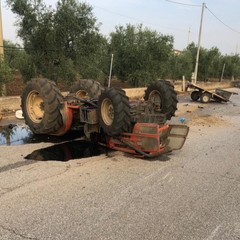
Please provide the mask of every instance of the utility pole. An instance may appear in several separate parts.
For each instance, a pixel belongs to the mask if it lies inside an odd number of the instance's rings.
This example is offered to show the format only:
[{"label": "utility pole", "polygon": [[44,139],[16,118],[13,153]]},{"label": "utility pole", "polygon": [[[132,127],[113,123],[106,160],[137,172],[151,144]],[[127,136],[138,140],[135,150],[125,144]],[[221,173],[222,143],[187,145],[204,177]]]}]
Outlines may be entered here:
[{"label": "utility pole", "polygon": [[2,60],[4,56],[3,41],[3,36],[2,21],[2,17],[1,4],[1,0],[0,1],[0,56]]},{"label": "utility pole", "polygon": [[189,46],[190,42],[190,38],[191,28],[189,27],[188,35],[188,39],[187,46]]},{"label": "utility pole", "polygon": [[[0,60],[2,63],[4,56],[3,40],[3,36],[2,21],[2,17],[1,4],[1,0],[0,1]],[[0,95],[5,96],[6,96],[6,84],[2,83],[1,85],[0,83],[1,88],[1,92],[2,94]]]},{"label": "utility pole", "polygon": [[203,18],[204,10],[206,6],[206,4],[204,3],[202,3],[202,7],[201,18],[199,32],[198,45],[196,58],[196,62],[194,74],[194,81],[195,85],[197,81],[198,68],[199,58],[199,54],[201,46],[201,38],[202,28]]},{"label": "utility pole", "polygon": [[108,84],[108,88],[110,88],[111,82],[112,72],[113,58],[113,56],[115,55],[111,54],[111,60],[109,74]]},{"label": "utility pole", "polygon": [[222,82],[223,77],[225,69],[225,62],[222,69],[221,78],[220,76],[220,81],[218,82]]}]

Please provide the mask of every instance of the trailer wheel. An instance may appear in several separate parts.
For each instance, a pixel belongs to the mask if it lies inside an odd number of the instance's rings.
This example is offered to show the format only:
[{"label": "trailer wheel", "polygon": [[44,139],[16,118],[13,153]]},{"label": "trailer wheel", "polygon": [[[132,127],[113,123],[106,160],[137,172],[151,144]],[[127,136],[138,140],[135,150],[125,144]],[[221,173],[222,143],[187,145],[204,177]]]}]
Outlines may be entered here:
[{"label": "trailer wheel", "polygon": [[61,93],[54,82],[52,82],[46,79],[34,79],[29,81],[23,90],[21,98],[21,105],[26,124],[27,124],[32,132],[36,134],[48,134],[56,132],[63,124],[62,116],[60,110],[63,105],[63,97]]},{"label": "trailer wheel", "polygon": [[152,83],[146,88],[144,99],[149,102],[152,105],[154,113],[161,113],[165,114],[167,119],[170,120],[172,116],[174,116],[177,109],[177,102],[178,102],[177,98],[177,94],[174,89],[174,86],[168,81],[163,80],[159,80],[157,81]]},{"label": "trailer wheel", "polygon": [[131,120],[129,100],[124,91],[122,90],[117,90],[113,88],[109,88],[111,89],[105,89],[99,97],[98,104],[98,116],[100,125],[105,133],[110,136],[116,136],[124,132],[128,132],[131,124]]},{"label": "trailer wheel", "polygon": [[193,101],[197,101],[200,97],[201,95],[200,91],[193,91],[191,94],[191,98]]},{"label": "trailer wheel", "polygon": [[210,94],[205,92],[206,93],[202,93],[200,97],[200,101],[203,103],[208,103],[210,101],[211,97],[211,95]]},{"label": "trailer wheel", "polygon": [[76,81],[71,87],[69,92],[71,93],[69,94],[74,94],[79,98],[89,99],[92,98],[98,98],[104,88],[101,86],[99,82],[89,79],[83,79]]}]

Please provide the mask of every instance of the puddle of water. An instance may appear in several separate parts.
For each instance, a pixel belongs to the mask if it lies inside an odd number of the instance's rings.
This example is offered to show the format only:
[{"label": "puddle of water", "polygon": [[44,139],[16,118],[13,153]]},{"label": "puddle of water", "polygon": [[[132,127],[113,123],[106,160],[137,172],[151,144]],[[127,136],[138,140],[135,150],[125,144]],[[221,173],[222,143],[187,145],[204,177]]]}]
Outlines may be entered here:
[{"label": "puddle of water", "polygon": [[0,126],[0,145],[19,145],[29,143],[51,142],[55,143],[59,143],[65,141],[71,140],[82,137],[84,132],[80,131],[72,131],[65,135],[60,137],[47,135],[36,135],[31,132],[29,128],[25,125],[17,125],[10,124],[6,126]]},{"label": "puddle of water", "polygon": [[25,159],[46,161],[48,160],[63,161],[67,161],[71,159],[88,158],[86,157],[97,156],[106,152],[106,150],[95,143],[89,141],[81,140],[75,140],[83,138],[83,131],[71,131],[63,136],[40,135],[36,135],[32,133],[30,129],[25,125],[10,124],[6,126],[0,126],[0,145],[18,145],[30,143],[50,142],[51,143],[62,143],[53,146],[33,151],[33,152],[25,157]]},{"label": "puddle of water", "polygon": [[6,126],[0,126],[0,145],[15,145],[24,144],[27,138],[29,138],[32,134],[28,127],[10,124]]},{"label": "puddle of water", "polygon": [[74,141],[63,143],[33,151],[33,152],[25,157],[25,159],[34,160],[45,161],[49,160],[62,161],[67,161],[71,159],[88,158],[86,157],[98,156],[101,154],[105,153],[105,149],[94,143],[89,141],[79,140],[75,141]]}]

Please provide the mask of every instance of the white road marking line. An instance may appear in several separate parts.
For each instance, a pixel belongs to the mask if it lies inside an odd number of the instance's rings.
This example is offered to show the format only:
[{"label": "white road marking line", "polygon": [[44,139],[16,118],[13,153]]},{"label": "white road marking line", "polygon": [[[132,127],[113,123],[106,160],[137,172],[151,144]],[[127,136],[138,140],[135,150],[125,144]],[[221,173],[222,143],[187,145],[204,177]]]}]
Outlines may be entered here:
[{"label": "white road marking line", "polygon": [[170,174],[172,172],[167,173],[162,179],[163,179],[163,180],[167,178]]},{"label": "white road marking line", "polygon": [[171,177],[168,182],[169,183],[175,178]]},{"label": "white road marking line", "polygon": [[220,225],[216,227],[212,232],[206,239],[207,240],[212,240],[216,235],[218,231],[221,226],[222,225]]}]

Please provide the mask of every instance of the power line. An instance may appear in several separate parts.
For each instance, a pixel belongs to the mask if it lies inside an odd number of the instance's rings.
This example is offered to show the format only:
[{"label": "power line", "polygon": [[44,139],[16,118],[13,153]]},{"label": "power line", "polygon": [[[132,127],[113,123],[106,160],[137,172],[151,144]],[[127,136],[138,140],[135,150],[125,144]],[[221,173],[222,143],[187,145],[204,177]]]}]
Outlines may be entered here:
[{"label": "power line", "polygon": [[179,2],[174,1],[170,0],[165,0],[165,1],[176,4],[188,6],[197,7],[201,7],[201,5],[191,4],[190,4]]},{"label": "power line", "polygon": [[105,8],[95,5],[92,5],[96,8],[98,8],[105,11],[112,13],[112,14],[120,16],[126,18],[133,20],[137,22],[143,23],[147,25],[157,26],[158,27],[168,29],[176,30],[184,32],[186,32],[186,30],[177,28],[173,28],[165,26],[164,26],[157,24],[143,21],[137,18],[131,17],[124,14],[119,13]]},{"label": "power line", "polygon": [[98,8],[111,13],[117,15],[118,15],[125,18],[131,19],[137,21],[141,21],[139,19],[125,15],[111,10],[105,8],[95,5],[93,6],[97,8]]},{"label": "power line", "polygon": [[[215,18],[225,26],[230,29],[230,30],[240,34],[240,31],[237,30],[231,27],[225,23],[218,17],[205,5],[205,7]],[[197,7],[201,7],[201,5],[190,4],[179,2],[174,1],[170,0],[165,0],[165,1],[176,4],[190,6]]]},{"label": "power line", "polygon": [[[36,51],[36,49],[32,48],[17,47],[5,46],[1,46],[0,44],[0,48],[2,48],[6,51],[11,51],[11,50],[15,51],[26,50],[32,51]],[[60,50],[54,49],[40,49],[45,51],[48,52],[60,52]]]},{"label": "power line", "polygon": [[25,50],[25,48],[21,47],[16,47],[4,46],[0,46],[0,48],[3,48],[9,50],[7,49],[14,50]]},{"label": "power line", "polygon": [[220,22],[226,27],[232,31],[237,33],[240,34],[240,31],[234,29],[225,23],[219,18],[206,6],[206,9]]}]

